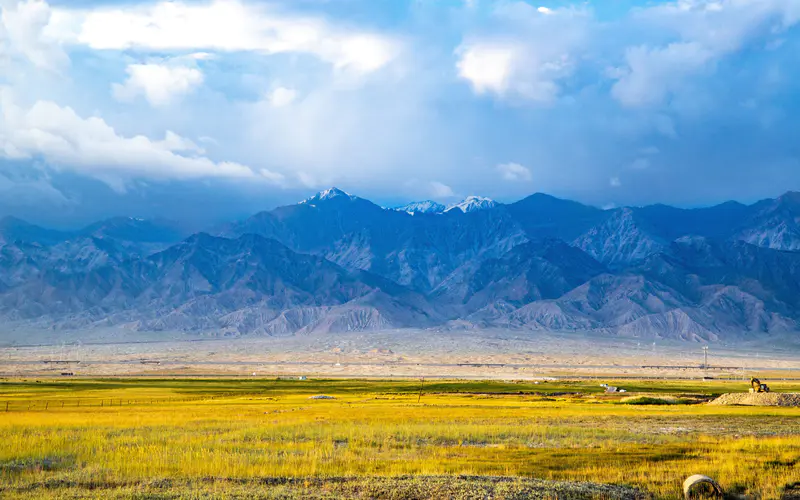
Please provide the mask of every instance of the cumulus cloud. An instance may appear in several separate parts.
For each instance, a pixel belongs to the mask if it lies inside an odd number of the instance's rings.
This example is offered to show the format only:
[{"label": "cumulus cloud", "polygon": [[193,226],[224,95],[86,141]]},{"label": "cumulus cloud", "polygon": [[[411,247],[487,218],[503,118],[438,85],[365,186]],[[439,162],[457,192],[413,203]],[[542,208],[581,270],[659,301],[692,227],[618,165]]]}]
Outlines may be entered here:
[{"label": "cumulus cloud", "polygon": [[683,84],[686,77],[696,73],[714,58],[713,52],[697,43],[674,43],[665,47],[655,48],[641,46],[628,49],[626,55],[627,66],[612,89],[612,95],[625,106],[642,106],[659,104],[671,93],[679,90]]},{"label": "cumulus cloud", "polygon": [[38,68],[53,71],[58,71],[69,63],[69,59],[56,39],[46,31],[50,24],[52,12],[48,3],[42,0],[26,0],[21,2],[11,1],[0,3],[0,57],[4,51],[8,57],[18,57],[28,61]]},{"label": "cumulus cloud", "polygon": [[273,107],[278,108],[290,105],[297,98],[297,91],[293,89],[280,86],[272,90],[267,97],[268,101]]},{"label": "cumulus cloud", "polygon": [[203,83],[204,77],[202,72],[195,68],[162,64],[132,64],[127,67],[128,78],[123,84],[112,84],[112,93],[118,101],[131,101],[142,94],[151,105],[156,107],[169,105],[181,96],[191,91]]},{"label": "cumulus cloud", "polygon": [[560,92],[559,82],[574,72],[574,52],[584,43],[588,17],[585,12],[571,9],[536,9],[522,2],[499,5],[494,12],[499,28],[494,32],[470,36],[456,49],[457,60],[456,67],[458,75],[469,83],[476,94],[493,94],[499,97],[509,97],[544,103],[552,102]]},{"label": "cumulus cloud", "polygon": [[609,180],[609,185],[614,188],[622,187],[621,186],[621,182],[619,177],[611,177]]},{"label": "cumulus cloud", "polygon": [[53,167],[70,170],[99,179],[119,190],[123,189],[126,179],[142,178],[160,180],[172,179],[223,178],[260,178],[273,182],[281,181],[281,176],[265,170],[258,172],[236,162],[216,162],[200,154],[203,150],[191,141],[169,131],[162,140],[153,140],[144,136],[125,137],[120,135],[102,119],[97,117],[82,118],[73,109],[48,101],[38,101],[29,108],[17,105],[9,89],[0,89],[0,103],[2,107],[0,118],[0,156],[11,159],[42,158]]},{"label": "cumulus cloud", "polygon": [[460,77],[469,81],[474,91],[479,94],[490,92],[501,94],[506,91],[510,83],[512,68],[516,55],[516,47],[485,43],[480,43],[473,45],[461,46],[459,53],[460,58],[457,63],[457,67]]},{"label": "cumulus cloud", "polygon": [[476,94],[492,93],[501,96],[519,97],[528,100],[546,103],[553,101],[558,95],[560,87],[556,82],[572,72],[572,62],[568,54],[555,55],[551,58],[545,57],[522,44],[506,44],[490,41],[479,41],[460,46],[458,53],[460,57],[457,66],[459,76],[469,82]]},{"label": "cumulus cloud", "polygon": [[395,57],[400,48],[400,42],[387,36],[334,25],[320,18],[291,15],[277,9],[234,0],[216,0],[209,3],[161,2],[139,6],[101,7],[90,10],[58,9],[58,32],[65,43],[85,45],[95,50],[188,51],[208,50],[226,52],[253,51],[267,54],[296,53],[312,55],[331,64],[337,68],[366,73],[380,69]]},{"label": "cumulus cloud", "polygon": [[771,37],[800,21],[800,4],[794,0],[715,0],[680,0],[638,10],[634,15],[633,21],[648,26],[673,38],[673,42],[663,45],[641,45],[630,47],[625,51],[625,66],[611,70],[610,76],[618,80],[612,89],[612,94],[621,104],[631,107],[655,106],[663,103],[669,96],[680,92],[689,78],[714,69],[714,64],[722,58],[740,50],[751,40],[761,37]]},{"label": "cumulus cloud", "polygon": [[500,172],[502,179],[509,181],[530,181],[532,177],[530,170],[522,165],[513,162],[511,163],[501,164],[496,166],[496,169]]}]

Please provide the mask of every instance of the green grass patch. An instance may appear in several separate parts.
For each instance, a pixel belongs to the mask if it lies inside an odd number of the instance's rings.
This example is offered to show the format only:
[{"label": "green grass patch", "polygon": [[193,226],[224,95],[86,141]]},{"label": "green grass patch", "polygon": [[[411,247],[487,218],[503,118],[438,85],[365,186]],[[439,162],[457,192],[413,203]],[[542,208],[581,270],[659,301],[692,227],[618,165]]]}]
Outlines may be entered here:
[{"label": "green grass patch", "polygon": [[664,398],[645,396],[638,396],[620,401],[621,404],[634,405],[684,405],[697,404],[699,400],[686,398]]}]

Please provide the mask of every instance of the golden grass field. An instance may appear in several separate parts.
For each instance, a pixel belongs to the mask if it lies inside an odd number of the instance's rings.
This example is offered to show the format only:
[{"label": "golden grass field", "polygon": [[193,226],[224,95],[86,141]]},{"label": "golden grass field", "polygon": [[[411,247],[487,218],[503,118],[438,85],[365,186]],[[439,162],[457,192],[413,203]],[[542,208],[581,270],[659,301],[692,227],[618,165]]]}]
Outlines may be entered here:
[{"label": "golden grass field", "polygon": [[[341,496],[424,498],[428,496],[518,498],[532,485],[526,479],[585,481],[637,487],[647,498],[681,498],[681,482],[692,473],[710,474],[734,497],[778,499],[800,484],[800,408],[711,406],[704,403],[715,394],[748,390],[746,381],[619,381],[613,384],[628,389],[628,394],[603,394],[599,381],[525,383],[444,381],[426,382],[420,396],[420,381],[225,379],[74,379],[7,379],[0,382],[0,498],[336,498]],[[468,486],[451,486],[448,477],[456,475],[522,477],[487,486],[484,479],[461,479]],[[772,390],[800,392],[800,383],[771,382]],[[308,399],[320,393],[336,399]],[[590,493],[583,498],[613,498]],[[555,492],[542,498],[565,498]]]}]

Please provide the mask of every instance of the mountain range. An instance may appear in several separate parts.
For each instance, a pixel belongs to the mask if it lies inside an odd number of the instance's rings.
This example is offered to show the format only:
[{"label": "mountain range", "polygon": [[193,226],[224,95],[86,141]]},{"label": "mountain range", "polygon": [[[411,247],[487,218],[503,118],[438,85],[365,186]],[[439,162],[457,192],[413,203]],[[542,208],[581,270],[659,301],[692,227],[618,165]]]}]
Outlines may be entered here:
[{"label": "mountain range", "polygon": [[800,192],[748,205],[732,202],[706,208],[684,209],[661,205],[604,210],[538,193],[510,205],[475,196],[449,206],[427,200],[389,209],[332,187],[294,205],[281,207],[202,233],[190,234],[172,221],[114,218],[74,231],[54,231],[8,217],[0,221],[0,326],[54,329],[116,328],[155,331],[188,331],[224,335],[282,335],[311,332],[363,331],[402,328],[449,329],[500,328],[594,333],[643,338],[664,338],[706,342],[769,335],[795,335],[800,329]]}]

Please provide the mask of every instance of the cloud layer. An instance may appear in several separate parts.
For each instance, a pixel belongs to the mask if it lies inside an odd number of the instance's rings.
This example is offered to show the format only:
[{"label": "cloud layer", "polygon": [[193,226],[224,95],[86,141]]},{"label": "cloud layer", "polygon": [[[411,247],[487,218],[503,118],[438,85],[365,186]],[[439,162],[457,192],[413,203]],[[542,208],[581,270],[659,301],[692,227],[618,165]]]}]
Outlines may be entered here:
[{"label": "cloud layer", "polygon": [[85,45],[94,50],[177,51],[211,50],[229,52],[254,51],[269,54],[293,53],[314,55],[338,68],[348,68],[361,72],[376,71],[392,59],[397,49],[395,42],[387,37],[367,32],[351,31],[344,27],[335,27],[319,18],[288,14],[276,7],[264,7],[235,0],[215,0],[209,3],[160,2],[131,8],[102,8],[83,10],[62,10],[57,13],[60,28],[56,31],[63,42]]},{"label": "cloud layer", "polygon": [[[258,176],[249,167],[233,162],[215,162],[202,155],[203,151],[193,142],[170,131],[166,132],[164,139],[153,140],[144,136],[125,137],[120,135],[102,119],[97,117],[84,118],[68,107],[62,107],[50,101],[38,101],[28,109],[17,106],[10,91],[0,89],[0,103],[2,110],[0,121],[0,151],[5,158],[13,160],[42,158],[55,168],[70,169],[101,180],[118,190],[123,190],[125,180],[132,178],[165,179],[190,179],[202,177],[251,178]],[[264,170],[260,176],[273,181],[280,180],[280,176]]]},{"label": "cloud layer", "polygon": [[[0,161],[31,171],[31,175],[7,174],[0,163],[0,186],[7,193],[15,183],[42,194],[43,203],[64,204],[58,193],[69,192],[76,211],[103,200],[104,207],[135,193],[163,211],[175,205],[171,192],[191,192],[194,200],[231,199],[220,211],[234,215],[252,209],[252,199],[265,208],[332,183],[389,204],[427,197],[445,199],[472,192],[510,201],[539,190],[603,206],[660,202],[693,205],[733,198],[750,201],[800,187],[797,107],[800,85],[792,69],[800,63],[800,4],[795,0],[680,0],[657,2],[532,4],[520,1],[474,0],[457,5],[408,1],[384,4],[359,0],[344,3],[233,0],[132,2],[123,6],[108,1],[48,4],[45,0],[0,0]],[[89,191],[75,177],[102,181],[113,193],[105,197]]]}]

